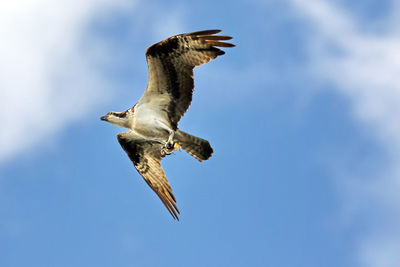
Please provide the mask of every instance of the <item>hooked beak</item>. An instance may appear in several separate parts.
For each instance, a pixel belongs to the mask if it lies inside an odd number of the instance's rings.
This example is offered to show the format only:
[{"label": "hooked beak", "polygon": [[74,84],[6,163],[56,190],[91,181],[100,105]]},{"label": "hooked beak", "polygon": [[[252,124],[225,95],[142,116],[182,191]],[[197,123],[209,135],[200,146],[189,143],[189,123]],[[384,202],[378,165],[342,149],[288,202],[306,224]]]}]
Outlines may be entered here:
[{"label": "hooked beak", "polygon": [[108,119],[108,115],[104,115],[106,116],[102,116],[100,119],[103,121],[107,121]]}]

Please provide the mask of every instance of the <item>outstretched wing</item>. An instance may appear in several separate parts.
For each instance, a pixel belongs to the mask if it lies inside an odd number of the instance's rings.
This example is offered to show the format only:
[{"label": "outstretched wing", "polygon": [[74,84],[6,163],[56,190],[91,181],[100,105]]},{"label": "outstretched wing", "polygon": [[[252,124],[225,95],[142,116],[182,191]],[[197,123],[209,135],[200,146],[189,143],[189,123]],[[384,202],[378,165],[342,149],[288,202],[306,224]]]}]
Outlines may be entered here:
[{"label": "outstretched wing", "polygon": [[194,86],[193,73],[193,68],[208,62],[216,57],[225,54],[225,52],[216,47],[231,47],[235,46],[222,40],[231,40],[231,36],[214,35],[222,30],[207,30],[202,31],[177,35],[166,39],[149,47],[146,52],[146,57],[148,65],[149,79],[146,91],[140,101],[157,103],[160,109],[168,112],[169,119],[173,128],[177,129],[177,123],[190,106]]},{"label": "outstretched wing", "polygon": [[175,220],[179,220],[178,215],[180,213],[176,204],[176,200],[172,192],[171,186],[170,186],[166,176],[161,166],[161,158],[162,160],[161,149],[162,145],[156,141],[152,141],[141,138],[132,131],[129,131],[118,134],[117,138],[120,144],[131,160],[138,171],[147,183],[159,197]]}]

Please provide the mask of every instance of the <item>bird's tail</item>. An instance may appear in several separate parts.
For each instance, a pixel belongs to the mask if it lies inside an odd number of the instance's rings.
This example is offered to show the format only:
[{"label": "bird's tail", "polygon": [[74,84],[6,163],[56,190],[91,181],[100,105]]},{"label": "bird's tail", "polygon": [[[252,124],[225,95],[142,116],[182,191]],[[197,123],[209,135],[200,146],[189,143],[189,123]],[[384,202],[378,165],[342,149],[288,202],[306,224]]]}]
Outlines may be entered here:
[{"label": "bird's tail", "polygon": [[175,133],[175,138],[183,149],[192,156],[201,162],[201,161],[206,160],[210,158],[213,152],[213,150],[209,142],[208,141],[198,137],[189,134],[178,129]]}]

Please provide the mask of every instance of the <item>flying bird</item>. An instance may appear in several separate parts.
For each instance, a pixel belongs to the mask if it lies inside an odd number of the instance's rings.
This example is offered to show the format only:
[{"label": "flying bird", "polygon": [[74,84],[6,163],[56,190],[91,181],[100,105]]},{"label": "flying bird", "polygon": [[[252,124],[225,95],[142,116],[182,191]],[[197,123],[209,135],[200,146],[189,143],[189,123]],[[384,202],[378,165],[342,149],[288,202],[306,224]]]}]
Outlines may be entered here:
[{"label": "flying bird", "polygon": [[193,72],[194,67],[208,62],[226,53],[217,47],[231,47],[235,45],[224,41],[233,38],[229,36],[217,35],[222,30],[207,30],[176,35],[150,46],[146,51],[146,57],[149,75],[147,87],[139,101],[134,106],[123,112],[109,112],[100,119],[129,130],[118,134],[117,139],[139,173],[158,196],[175,220],[179,220],[178,216],[179,212],[171,187],[161,166],[162,158],[181,148],[199,161],[207,160],[211,157],[213,150],[208,141],[192,135],[178,129],[178,122],[190,106],[194,87]]}]

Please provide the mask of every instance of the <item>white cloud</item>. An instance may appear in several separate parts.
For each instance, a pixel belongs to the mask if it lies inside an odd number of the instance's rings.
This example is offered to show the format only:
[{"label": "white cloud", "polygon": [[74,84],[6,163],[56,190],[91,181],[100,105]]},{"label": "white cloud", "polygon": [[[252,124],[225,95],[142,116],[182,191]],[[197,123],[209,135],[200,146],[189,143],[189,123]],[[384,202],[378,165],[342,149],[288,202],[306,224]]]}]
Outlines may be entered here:
[{"label": "white cloud", "polygon": [[0,80],[0,113],[1,121],[0,142],[0,162],[13,157],[24,149],[29,148],[61,129],[100,102],[106,94],[104,89],[107,85],[107,81],[102,78],[95,64],[93,55],[85,52],[82,46],[82,41],[90,51],[95,50],[102,52],[104,57],[110,56],[99,41],[84,35],[87,33],[87,27],[94,17],[113,8],[118,9],[132,7],[134,1],[122,0],[115,1],[75,0],[52,1],[48,0],[5,1],[0,10]]},{"label": "white cloud", "polygon": [[385,146],[388,154],[388,160],[384,173],[375,174],[369,179],[351,181],[349,190],[352,196],[348,196],[348,200],[361,209],[366,209],[375,214],[369,215],[368,219],[380,216],[378,223],[360,243],[360,262],[363,266],[378,267],[391,267],[400,266],[400,233],[397,229],[400,222],[400,175],[400,103],[400,49],[400,4],[393,3],[392,13],[385,20],[386,30],[378,33],[359,23],[356,18],[343,9],[328,1],[316,0],[290,0],[299,16],[314,27],[315,33],[309,43],[312,60],[311,67],[316,75],[328,80],[334,84],[337,89],[351,100],[355,117],[364,123],[365,129]]}]

